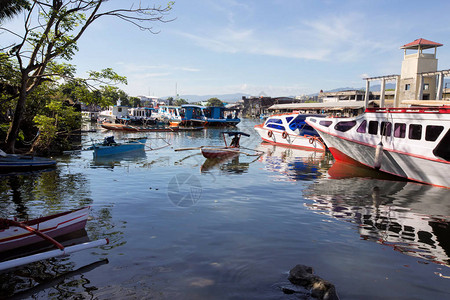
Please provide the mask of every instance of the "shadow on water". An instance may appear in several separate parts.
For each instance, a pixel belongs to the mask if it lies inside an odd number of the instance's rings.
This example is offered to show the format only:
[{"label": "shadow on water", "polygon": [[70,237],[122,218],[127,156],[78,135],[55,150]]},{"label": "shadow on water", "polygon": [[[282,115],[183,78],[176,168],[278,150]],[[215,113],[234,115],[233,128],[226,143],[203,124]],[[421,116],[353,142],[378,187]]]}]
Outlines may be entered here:
[{"label": "shadow on water", "polygon": [[387,175],[368,169],[337,162],[328,171],[329,177],[320,179],[303,191],[305,198],[313,201],[306,204],[309,209],[356,225],[361,239],[371,241],[391,247],[395,250],[408,255],[450,267],[450,204],[448,200],[448,190],[406,181],[399,181],[397,177]]}]

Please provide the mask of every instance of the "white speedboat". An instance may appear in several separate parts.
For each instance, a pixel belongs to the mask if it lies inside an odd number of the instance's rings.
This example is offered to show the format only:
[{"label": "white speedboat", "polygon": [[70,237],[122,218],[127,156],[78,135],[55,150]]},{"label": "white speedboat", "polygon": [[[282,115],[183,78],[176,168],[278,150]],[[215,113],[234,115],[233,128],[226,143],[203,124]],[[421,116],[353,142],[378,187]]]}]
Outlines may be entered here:
[{"label": "white speedboat", "polygon": [[263,140],[263,141],[278,145],[303,148],[325,151],[326,147],[315,130],[312,127],[305,123],[305,118],[309,116],[315,116],[316,118],[323,117],[320,115],[313,115],[294,113],[287,114],[273,115],[267,118],[265,122],[254,127]]},{"label": "white speedboat", "polygon": [[419,182],[442,187],[450,188],[450,107],[419,107],[415,108],[369,108],[361,115],[349,118],[320,118],[310,117],[306,119],[307,123],[317,130],[336,160],[357,163],[391,174]]}]

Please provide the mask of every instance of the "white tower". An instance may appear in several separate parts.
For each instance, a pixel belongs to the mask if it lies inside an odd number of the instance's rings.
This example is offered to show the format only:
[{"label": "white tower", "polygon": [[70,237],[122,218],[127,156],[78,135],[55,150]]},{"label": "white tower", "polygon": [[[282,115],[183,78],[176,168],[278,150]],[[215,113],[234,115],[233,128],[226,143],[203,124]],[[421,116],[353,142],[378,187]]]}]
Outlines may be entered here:
[{"label": "white tower", "polygon": [[[420,38],[401,47],[404,51],[404,59],[402,63],[400,82],[398,88],[400,100],[428,100],[436,98],[436,74],[431,75],[422,74],[428,72],[437,72],[438,61],[436,57],[437,47],[444,46],[441,44]],[[434,49],[434,53],[423,53],[424,49]],[[411,54],[407,54],[407,50],[416,50],[416,52]]]}]

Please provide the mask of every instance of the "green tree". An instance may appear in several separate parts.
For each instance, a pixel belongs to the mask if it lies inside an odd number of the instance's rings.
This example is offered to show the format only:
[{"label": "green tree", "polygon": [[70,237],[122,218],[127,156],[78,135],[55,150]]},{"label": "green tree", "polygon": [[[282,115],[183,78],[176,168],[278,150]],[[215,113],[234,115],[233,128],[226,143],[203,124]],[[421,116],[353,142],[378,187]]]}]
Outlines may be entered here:
[{"label": "green tree", "polygon": [[189,104],[187,103],[189,102],[184,99],[180,98],[180,99],[175,100],[174,105],[176,106],[180,106],[185,104]]},{"label": "green tree", "polygon": [[141,102],[140,98],[136,97],[130,97],[129,100],[131,106],[134,107],[139,107],[141,106]]},{"label": "green tree", "polygon": [[219,99],[214,97],[215,98],[212,98],[208,99],[206,106],[217,106],[222,107],[224,106],[223,102]]},{"label": "green tree", "polygon": [[[20,74],[20,80],[15,87],[17,91],[7,100],[15,102],[15,106],[13,119],[9,128],[6,140],[6,151],[14,153],[16,140],[19,133],[21,123],[26,107],[26,99],[38,86],[47,81],[62,78],[73,77],[70,68],[62,64],[57,64],[57,60],[70,60],[78,49],[77,42],[82,36],[88,27],[101,17],[112,16],[128,22],[143,30],[147,30],[154,33],[150,24],[155,21],[166,22],[165,16],[172,9],[173,1],[164,6],[143,7],[139,4],[127,6],[131,8],[120,8],[108,10],[101,10],[102,6],[108,0],[35,0],[31,4],[24,16],[24,29],[14,33],[14,29],[0,26],[0,33],[7,33],[18,39],[15,43],[3,49],[15,58]],[[103,75],[112,75],[105,71]]]}]

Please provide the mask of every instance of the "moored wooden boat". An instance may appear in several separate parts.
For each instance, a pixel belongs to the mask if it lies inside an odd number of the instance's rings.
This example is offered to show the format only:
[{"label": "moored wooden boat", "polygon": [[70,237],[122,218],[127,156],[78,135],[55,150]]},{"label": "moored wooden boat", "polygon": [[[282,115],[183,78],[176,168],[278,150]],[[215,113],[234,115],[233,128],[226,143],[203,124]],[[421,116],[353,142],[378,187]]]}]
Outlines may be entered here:
[{"label": "moored wooden boat", "polygon": [[235,155],[239,155],[240,151],[239,148],[229,147],[215,148],[209,147],[211,148],[202,148],[201,151],[202,155],[206,158],[210,158],[212,159],[230,157]]},{"label": "moored wooden boat", "polygon": [[105,140],[101,143],[94,143],[91,148],[94,152],[94,157],[104,156],[111,155],[133,151],[137,151],[138,150],[143,151],[145,148],[145,144],[148,138],[131,139],[121,143],[116,143],[113,136],[105,137]]},{"label": "moored wooden boat", "polygon": [[0,252],[8,251],[9,250],[34,244],[46,239],[40,235],[38,235],[33,231],[37,229],[42,233],[52,238],[55,238],[84,228],[86,224],[90,209],[90,207],[86,207],[75,210],[61,213],[35,219],[22,222],[19,222],[11,220],[0,219]]},{"label": "moored wooden boat", "polygon": [[11,154],[7,154],[0,149],[0,172],[4,173],[6,172],[25,171],[29,171],[54,167],[56,166],[56,161],[48,158],[26,155]]},{"label": "moored wooden boat", "polygon": [[84,230],[90,210],[90,206],[78,209],[22,222],[5,219],[0,219],[0,252],[2,255],[14,251],[16,256],[25,247],[35,247],[43,242],[47,241],[49,245],[57,247],[58,249],[19,257],[0,262],[0,271],[16,267],[37,261],[54,257],[66,255],[75,252],[106,244],[110,241],[106,239],[97,240],[66,247],[54,239],[77,231]]},{"label": "moored wooden boat", "polygon": [[128,126],[124,128],[125,131],[140,132],[175,132],[179,130],[179,127],[144,127],[132,126]]},{"label": "moored wooden boat", "polygon": [[[202,147],[201,150],[202,155],[206,158],[213,158],[213,159],[229,157],[231,156],[240,154],[240,140],[241,136],[245,136],[249,137],[250,135],[246,133],[242,132],[236,132],[222,132],[223,137],[225,145],[224,147]],[[225,135],[226,136],[227,135],[233,139],[228,146]]]},{"label": "moored wooden boat", "polygon": [[107,123],[103,123],[102,122],[101,127],[108,130],[118,130],[122,131],[127,129],[130,126],[126,124],[121,124]]}]

